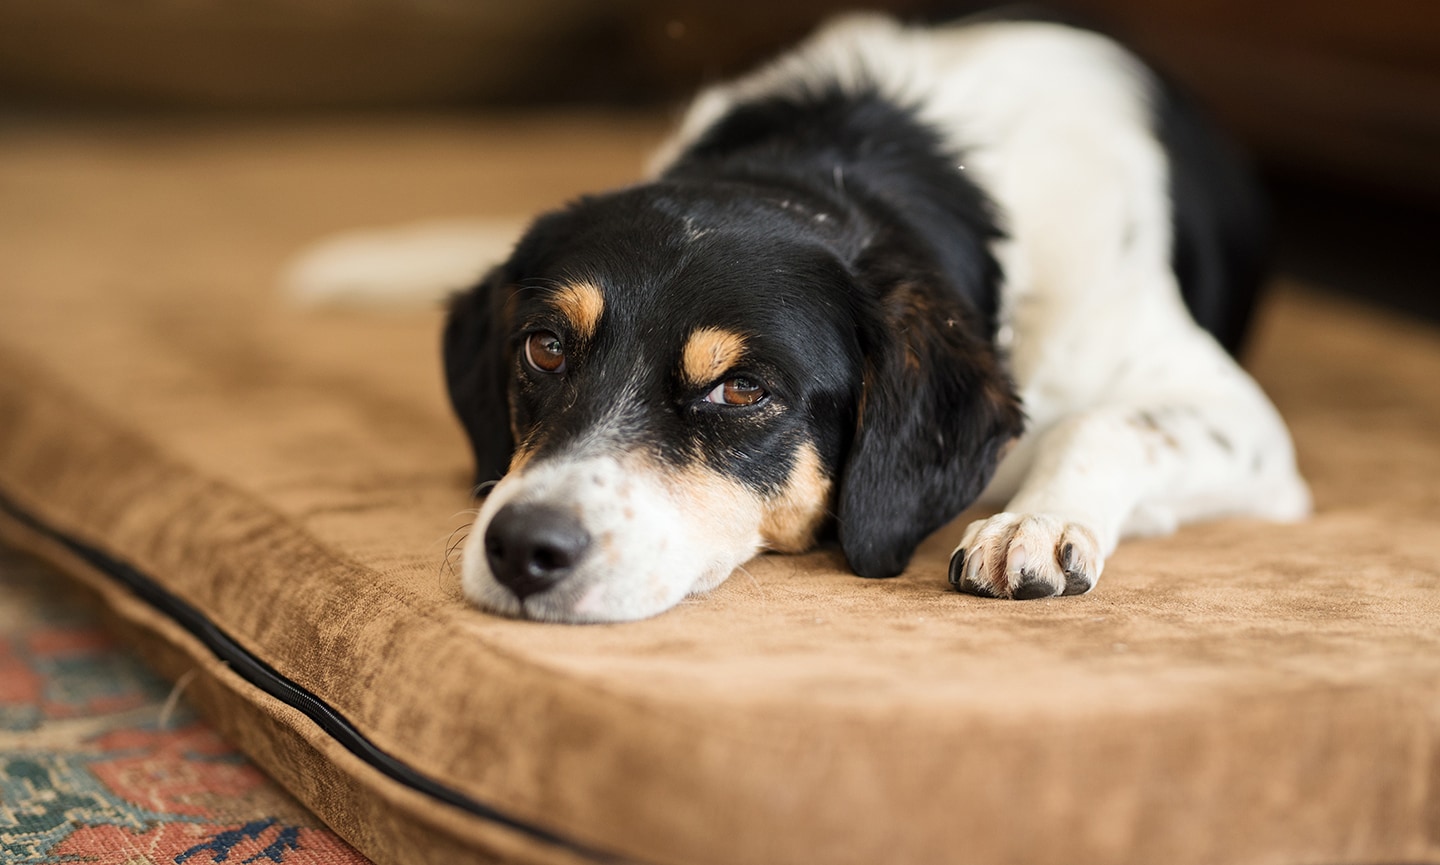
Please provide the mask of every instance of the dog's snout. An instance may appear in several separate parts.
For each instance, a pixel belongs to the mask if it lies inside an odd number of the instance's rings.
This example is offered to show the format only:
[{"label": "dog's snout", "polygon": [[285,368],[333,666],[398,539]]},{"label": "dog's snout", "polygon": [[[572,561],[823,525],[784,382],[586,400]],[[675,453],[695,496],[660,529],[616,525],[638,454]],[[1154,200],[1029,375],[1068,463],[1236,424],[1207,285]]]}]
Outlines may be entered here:
[{"label": "dog's snout", "polygon": [[548,589],[567,577],[587,552],[591,539],[576,517],[565,511],[546,505],[509,504],[501,508],[492,519],[485,532],[485,550],[494,578],[521,599]]}]

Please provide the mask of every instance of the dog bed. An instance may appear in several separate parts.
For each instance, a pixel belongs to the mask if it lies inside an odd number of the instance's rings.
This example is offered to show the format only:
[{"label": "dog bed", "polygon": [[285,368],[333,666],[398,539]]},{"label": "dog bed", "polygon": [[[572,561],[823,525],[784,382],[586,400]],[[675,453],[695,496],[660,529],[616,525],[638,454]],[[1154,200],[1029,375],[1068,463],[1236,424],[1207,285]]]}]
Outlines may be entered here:
[{"label": "dog bed", "polygon": [[898,579],[868,582],[846,573],[835,551],[755,559],[718,590],[649,621],[613,626],[555,626],[498,619],[465,605],[449,554],[468,521],[468,451],[445,405],[438,362],[439,313],[301,310],[269,288],[285,256],[329,230],[442,214],[525,212],[626,178],[652,138],[649,122],[519,118],[500,124],[430,121],[271,128],[60,126],[13,130],[0,144],[0,519],[7,542],[41,553],[102,596],[129,637],[167,677],[188,676],[187,694],[236,743],[355,846],[379,862],[679,863],[1440,863],[1440,333],[1290,284],[1278,285],[1263,311],[1249,361],[1291,422],[1318,514],[1300,526],[1223,521],[1121,546],[1093,595],[1019,603],[972,598],[948,590],[945,561],[968,517],[939,532]]}]

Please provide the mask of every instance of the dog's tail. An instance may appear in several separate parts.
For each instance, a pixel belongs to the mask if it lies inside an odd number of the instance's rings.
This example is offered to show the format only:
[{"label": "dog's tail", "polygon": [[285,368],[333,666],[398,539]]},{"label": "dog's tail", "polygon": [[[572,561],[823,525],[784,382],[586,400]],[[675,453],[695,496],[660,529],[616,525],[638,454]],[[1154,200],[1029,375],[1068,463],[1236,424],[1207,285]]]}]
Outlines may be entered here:
[{"label": "dog's tail", "polygon": [[285,265],[279,277],[280,289],[289,301],[300,306],[355,307],[419,307],[436,305],[454,292],[474,285],[489,268],[507,258],[526,225],[525,218],[494,218],[490,219],[431,221],[340,233],[321,240],[300,252]]}]

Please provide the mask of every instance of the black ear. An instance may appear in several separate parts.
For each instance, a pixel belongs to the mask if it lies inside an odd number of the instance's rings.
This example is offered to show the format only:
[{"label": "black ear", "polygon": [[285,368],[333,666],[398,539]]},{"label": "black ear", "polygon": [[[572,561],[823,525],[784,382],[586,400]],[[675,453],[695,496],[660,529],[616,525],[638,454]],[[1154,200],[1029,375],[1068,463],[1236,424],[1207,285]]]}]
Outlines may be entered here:
[{"label": "black ear", "polygon": [[443,336],[443,356],[447,387],[452,405],[470,440],[474,454],[476,484],[499,479],[507,470],[514,446],[507,390],[508,376],[508,354],[505,307],[509,293],[503,268],[494,268],[478,286],[452,297]]},{"label": "black ear", "polygon": [[902,572],[920,542],[974,501],[991,478],[1004,445],[1023,430],[1023,416],[1016,393],[976,312],[933,296],[918,285],[901,283],[887,293],[863,337],[867,364],[855,434],[841,476],[838,509],[839,540],[850,567],[863,577],[890,577]]}]

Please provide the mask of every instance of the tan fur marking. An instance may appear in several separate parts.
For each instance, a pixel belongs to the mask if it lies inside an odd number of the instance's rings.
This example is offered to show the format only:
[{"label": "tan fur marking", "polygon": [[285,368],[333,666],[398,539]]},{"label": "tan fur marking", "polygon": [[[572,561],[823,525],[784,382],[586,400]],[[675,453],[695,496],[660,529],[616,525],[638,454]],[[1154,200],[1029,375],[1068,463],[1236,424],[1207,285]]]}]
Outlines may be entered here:
[{"label": "tan fur marking", "polygon": [[[763,518],[764,502],[754,491],[702,464],[696,464],[677,471],[667,467],[654,468],[662,477],[678,509],[685,514],[690,525],[703,532],[711,542],[717,541],[732,551],[744,549],[746,559],[761,548],[762,540],[757,527]],[[696,583],[694,591],[706,591],[720,584],[729,574],[729,568],[709,574],[709,579]]]},{"label": "tan fur marking", "polygon": [[752,528],[759,501],[758,496],[739,482],[720,473],[703,464],[698,463],[677,470],[645,459],[641,464],[665,478],[667,486],[680,503],[683,509],[691,511],[703,523],[721,532],[743,531],[748,522]]},{"label": "tan fur marking", "polygon": [[508,469],[508,473],[514,473],[520,471],[530,460],[533,455],[533,450],[529,447],[528,443],[523,443],[514,450]]},{"label": "tan fur marking", "polygon": [[732,367],[743,355],[745,347],[745,337],[733,332],[712,328],[700,328],[692,333],[683,350],[681,361],[681,372],[684,380],[689,384],[698,386],[709,383]]},{"label": "tan fur marking", "polygon": [[572,283],[564,286],[551,296],[550,301],[570,322],[576,333],[583,339],[590,339],[595,335],[604,307],[604,298],[600,288],[590,283]]},{"label": "tan fur marking", "polygon": [[769,549],[787,553],[803,552],[814,545],[815,537],[825,518],[828,509],[832,482],[822,469],[820,459],[813,446],[806,444],[798,453],[796,463],[783,489],[766,503],[761,528],[762,539]]}]

